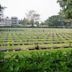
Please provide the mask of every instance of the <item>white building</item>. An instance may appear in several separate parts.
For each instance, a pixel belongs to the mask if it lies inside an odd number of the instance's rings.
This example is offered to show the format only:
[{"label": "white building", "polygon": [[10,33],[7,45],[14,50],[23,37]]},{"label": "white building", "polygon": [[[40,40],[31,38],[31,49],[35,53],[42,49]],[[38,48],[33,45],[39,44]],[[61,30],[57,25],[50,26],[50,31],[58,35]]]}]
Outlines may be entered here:
[{"label": "white building", "polygon": [[14,25],[19,24],[19,21],[17,17],[11,17],[11,24]]}]

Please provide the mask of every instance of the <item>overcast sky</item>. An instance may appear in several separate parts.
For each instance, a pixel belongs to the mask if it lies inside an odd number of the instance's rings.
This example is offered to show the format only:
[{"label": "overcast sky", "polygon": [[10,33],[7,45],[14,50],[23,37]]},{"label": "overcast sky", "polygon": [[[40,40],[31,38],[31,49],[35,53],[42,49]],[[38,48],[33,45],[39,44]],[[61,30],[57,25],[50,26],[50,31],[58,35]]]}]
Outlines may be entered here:
[{"label": "overcast sky", "polygon": [[16,16],[20,19],[24,18],[25,17],[25,13],[26,13],[30,10],[35,10],[38,14],[39,12],[41,20],[45,20],[49,17],[53,15],[57,15],[60,10],[59,3],[58,5],[57,0],[0,0],[0,2],[2,5],[8,7],[4,10],[6,11],[4,12],[6,16],[12,17],[10,16]]}]

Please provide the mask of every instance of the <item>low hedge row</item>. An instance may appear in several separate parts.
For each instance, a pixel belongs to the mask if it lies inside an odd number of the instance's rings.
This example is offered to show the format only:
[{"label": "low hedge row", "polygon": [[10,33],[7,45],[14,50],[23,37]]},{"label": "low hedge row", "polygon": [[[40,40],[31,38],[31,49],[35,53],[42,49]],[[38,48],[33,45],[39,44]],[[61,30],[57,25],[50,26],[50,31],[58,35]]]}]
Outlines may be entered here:
[{"label": "low hedge row", "polygon": [[41,51],[27,51],[13,52],[0,53],[0,72],[72,72],[72,49],[57,49],[59,50],[55,50]]}]

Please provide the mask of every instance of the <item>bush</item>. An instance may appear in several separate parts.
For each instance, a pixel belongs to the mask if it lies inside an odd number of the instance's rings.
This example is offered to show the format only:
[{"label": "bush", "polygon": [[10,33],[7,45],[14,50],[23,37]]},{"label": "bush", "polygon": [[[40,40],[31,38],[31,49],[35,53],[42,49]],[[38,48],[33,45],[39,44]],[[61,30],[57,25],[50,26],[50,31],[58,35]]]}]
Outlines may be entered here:
[{"label": "bush", "polygon": [[47,51],[26,51],[14,52],[10,53],[10,52],[5,53],[5,54],[4,58],[5,62],[3,62],[3,64],[2,68],[0,63],[0,69],[1,67],[0,72],[72,72],[72,49],[68,49],[66,50],[61,50]]}]

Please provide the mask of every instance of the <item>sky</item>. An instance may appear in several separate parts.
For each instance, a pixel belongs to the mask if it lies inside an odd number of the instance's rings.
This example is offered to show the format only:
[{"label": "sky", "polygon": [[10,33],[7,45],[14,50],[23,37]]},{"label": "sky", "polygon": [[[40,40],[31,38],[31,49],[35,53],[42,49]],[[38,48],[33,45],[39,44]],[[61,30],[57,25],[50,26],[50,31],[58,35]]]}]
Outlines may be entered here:
[{"label": "sky", "polygon": [[26,15],[26,12],[27,14],[29,10],[35,10],[39,15],[40,13],[40,20],[43,21],[47,19],[48,18],[53,15],[57,15],[59,12],[60,11],[60,7],[58,3],[57,4],[57,0],[0,0],[0,4],[3,4],[1,5],[7,7],[4,11],[4,15],[10,17],[15,16],[19,18],[19,19],[23,19]]}]

